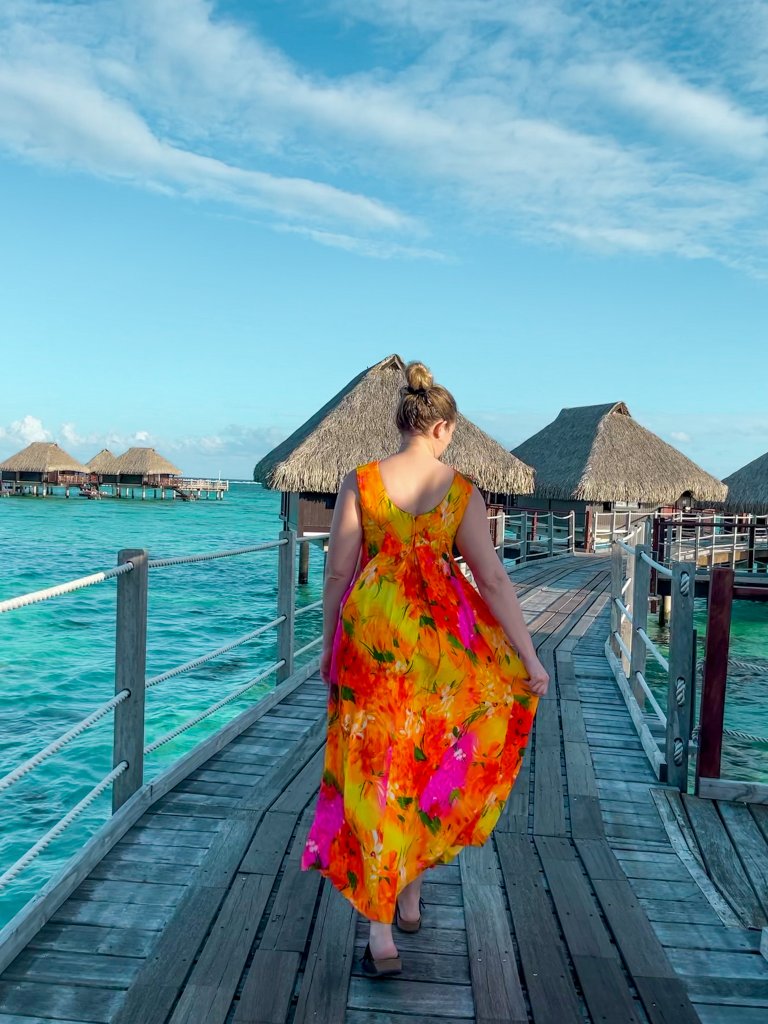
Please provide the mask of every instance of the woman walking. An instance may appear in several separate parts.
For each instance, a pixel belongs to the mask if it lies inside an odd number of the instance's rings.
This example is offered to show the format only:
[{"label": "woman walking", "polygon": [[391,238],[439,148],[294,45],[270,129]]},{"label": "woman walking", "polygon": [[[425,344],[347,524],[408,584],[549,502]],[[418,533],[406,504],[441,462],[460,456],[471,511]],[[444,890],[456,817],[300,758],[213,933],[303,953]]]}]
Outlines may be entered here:
[{"label": "woman walking", "polygon": [[[314,818],[302,858],[302,868],[318,868],[371,923],[362,969],[375,976],[398,973],[402,968],[391,927],[415,932],[421,924],[421,882],[425,869],[451,860],[464,846],[484,844],[494,827],[519,770],[539,697],[546,693],[549,677],[536,655],[512,585],[493,548],[483,499],[472,483],[439,459],[452,438],[457,416],[456,402],[421,363],[410,363],[396,418],[403,442],[398,454],[360,467],[345,478],[338,495],[330,536],[324,597],[324,642],[320,673],[330,685],[325,766]],[[480,593],[473,588],[453,560],[454,544],[470,567]]]}]

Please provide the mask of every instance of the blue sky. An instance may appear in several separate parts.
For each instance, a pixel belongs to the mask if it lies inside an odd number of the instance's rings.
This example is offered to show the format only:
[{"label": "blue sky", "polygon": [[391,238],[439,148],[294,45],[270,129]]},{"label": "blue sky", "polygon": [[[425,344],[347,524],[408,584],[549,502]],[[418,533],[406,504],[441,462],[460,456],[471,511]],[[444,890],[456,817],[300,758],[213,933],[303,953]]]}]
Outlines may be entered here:
[{"label": "blue sky", "polygon": [[0,341],[2,349],[1,456],[33,440],[54,439],[83,459],[106,445],[153,444],[188,471],[248,477],[253,463],[364,367],[393,352],[427,361],[466,414],[511,448],[569,406],[624,399],[634,416],[716,475],[725,475],[768,449],[768,343],[768,1],[667,0],[662,4],[573,0],[264,0],[248,3],[200,0],[5,0],[0,8]]}]

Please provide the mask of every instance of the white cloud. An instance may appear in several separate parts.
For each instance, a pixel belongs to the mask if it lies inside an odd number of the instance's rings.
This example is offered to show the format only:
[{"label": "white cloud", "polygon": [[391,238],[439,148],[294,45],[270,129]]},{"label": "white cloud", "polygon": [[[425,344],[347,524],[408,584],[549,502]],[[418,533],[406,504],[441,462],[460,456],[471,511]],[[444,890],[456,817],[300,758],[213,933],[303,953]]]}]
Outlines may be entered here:
[{"label": "white cloud", "polygon": [[[399,53],[365,71],[336,75],[302,67],[247,25],[224,15],[212,0],[106,0],[90,5],[8,0],[0,19],[0,142],[17,155],[199,200],[261,210],[313,241],[375,258],[441,259],[440,246],[413,245],[412,240],[442,219],[602,250],[712,258],[755,272],[765,270],[766,200],[765,163],[768,119],[738,73],[739,66],[758,67],[759,43],[750,44],[746,17],[713,3],[677,0],[651,20],[639,18],[632,3],[607,16],[602,3],[573,4],[563,0],[444,0],[439,5],[407,0],[329,0],[331,10],[366,23],[372,39]],[[696,41],[686,51],[673,44],[682,27]],[[706,57],[696,66],[689,53],[698,46]],[[750,11],[766,13],[768,5],[750,0]],[[313,17],[329,16],[323,5],[310,9]]]},{"label": "white cloud", "polygon": [[670,439],[677,442],[684,443],[691,442],[692,438],[689,434],[683,431],[672,431],[669,435]]},{"label": "white cloud", "polygon": [[21,445],[25,446],[31,443],[41,441],[50,441],[52,437],[49,431],[45,429],[41,420],[31,415],[26,415],[20,419],[15,421],[6,427],[0,427],[0,441],[5,449],[10,449],[9,455],[16,446]]}]

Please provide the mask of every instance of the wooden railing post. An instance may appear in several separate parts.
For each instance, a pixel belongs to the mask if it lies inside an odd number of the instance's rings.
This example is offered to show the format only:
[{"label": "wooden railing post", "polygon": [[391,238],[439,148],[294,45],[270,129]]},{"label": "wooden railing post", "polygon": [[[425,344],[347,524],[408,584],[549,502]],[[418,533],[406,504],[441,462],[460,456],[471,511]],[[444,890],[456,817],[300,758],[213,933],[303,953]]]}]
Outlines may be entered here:
[{"label": "wooden railing post", "polygon": [[278,626],[278,659],[285,663],[277,670],[277,682],[280,683],[292,675],[293,665],[295,618],[295,596],[296,578],[295,573],[297,540],[295,530],[280,531],[279,539],[287,541],[278,548],[278,579],[277,612],[278,616],[284,616],[284,621]]},{"label": "wooden railing post", "polygon": [[621,592],[623,569],[622,549],[614,539],[611,549],[611,615],[610,619],[611,627],[611,648],[617,658],[621,660],[621,650],[616,639],[616,633],[620,633],[620,612],[615,602],[615,597],[621,597]]},{"label": "wooden railing post", "polygon": [[525,510],[522,514],[520,529],[520,563],[526,563],[528,556],[528,514]]},{"label": "wooden railing post", "polygon": [[645,692],[637,681],[637,673],[645,674],[647,653],[646,645],[639,633],[640,630],[647,630],[650,581],[650,566],[641,556],[649,552],[647,545],[636,545],[632,604],[633,614],[630,669],[629,677],[632,691],[641,710],[645,703]]},{"label": "wooden railing post", "polygon": [[702,778],[720,778],[720,771],[731,618],[734,574],[732,568],[718,567],[712,570],[709,587],[705,656],[700,710],[700,721],[696,770],[696,793]]},{"label": "wooden railing post", "polygon": [[118,564],[133,563],[133,570],[118,577],[117,587],[115,662],[115,693],[128,689],[131,695],[114,708],[113,767],[125,760],[129,767],[114,781],[112,789],[112,810],[113,814],[135,792],[143,785],[146,661],[148,570],[146,549],[124,549],[118,553]]},{"label": "wooden railing post", "polygon": [[692,649],[694,642],[694,629],[693,624],[695,589],[695,563],[677,562],[672,565],[671,603],[666,745],[667,781],[685,793],[688,787],[688,761],[692,716],[693,687],[694,683],[693,667],[695,662]]},{"label": "wooden railing post", "polygon": [[506,523],[506,514],[502,506],[497,514],[498,516],[497,523],[498,553],[499,560],[504,566],[505,556],[505,545]]},{"label": "wooden railing post", "polygon": [[548,552],[548,556],[552,557],[554,553],[554,522],[555,516],[554,512],[550,511],[549,516]]}]

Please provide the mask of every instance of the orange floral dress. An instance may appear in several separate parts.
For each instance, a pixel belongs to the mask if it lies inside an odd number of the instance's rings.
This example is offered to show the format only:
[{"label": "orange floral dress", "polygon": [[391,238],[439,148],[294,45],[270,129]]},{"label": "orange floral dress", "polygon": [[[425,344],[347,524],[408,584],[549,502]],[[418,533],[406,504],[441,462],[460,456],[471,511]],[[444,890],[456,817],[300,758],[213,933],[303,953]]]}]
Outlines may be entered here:
[{"label": "orange floral dress", "polygon": [[414,516],[393,505],[384,488],[377,461],[357,468],[363,531],[362,567],[343,601],[334,646],[328,709],[328,734],[324,769],[315,814],[303,853],[302,869],[318,868],[368,919],[392,922],[397,894],[425,868],[451,860],[465,845],[483,845],[494,828],[517,775],[538,701],[528,687],[526,670],[481,596],[462,574],[453,557],[454,539],[472,491],[472,484],[457,472],[444,499],[431,511]]}]

